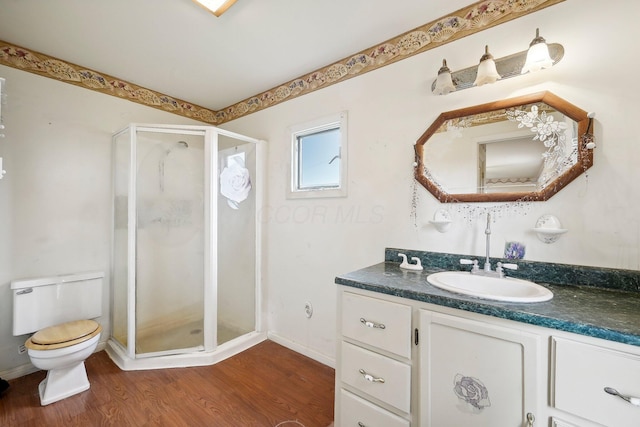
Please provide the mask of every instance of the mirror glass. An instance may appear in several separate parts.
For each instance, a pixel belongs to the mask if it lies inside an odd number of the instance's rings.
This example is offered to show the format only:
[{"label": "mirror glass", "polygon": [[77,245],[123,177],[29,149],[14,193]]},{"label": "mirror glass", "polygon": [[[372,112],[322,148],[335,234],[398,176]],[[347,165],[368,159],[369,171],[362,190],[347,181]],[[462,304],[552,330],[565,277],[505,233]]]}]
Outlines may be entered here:
[{"label": "mirror glass", "polygon": [[582,147],[581,140],[588,130],[587,112],[548,92],[540,93],[442,113],[416,143],[416,179],[442,202],[491,202],[524,200],[531,201],[548,199],[592,165],[592,151]]}]

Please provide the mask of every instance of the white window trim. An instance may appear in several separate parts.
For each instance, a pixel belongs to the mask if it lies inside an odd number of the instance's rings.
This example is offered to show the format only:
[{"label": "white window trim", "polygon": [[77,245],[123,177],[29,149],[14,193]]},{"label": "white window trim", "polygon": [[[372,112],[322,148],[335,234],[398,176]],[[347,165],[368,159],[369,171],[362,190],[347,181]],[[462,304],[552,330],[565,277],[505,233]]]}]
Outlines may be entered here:
[{"label": "white window trim", "polygon": [[[347,112],[344,111],[339,113],[292,126],[288,129],[291,137],[289,164],[290,178],[287,184],[287,190],[286,195],[287,199],[318,198],[347,197],[348,138],[347,117]],[[298,136],[318,132],[336,127],[337,124],[340,128],[340,184],[339,188],[323,188],[297,189],[298,157],[297,151],[298,147],[297,140]]]}]

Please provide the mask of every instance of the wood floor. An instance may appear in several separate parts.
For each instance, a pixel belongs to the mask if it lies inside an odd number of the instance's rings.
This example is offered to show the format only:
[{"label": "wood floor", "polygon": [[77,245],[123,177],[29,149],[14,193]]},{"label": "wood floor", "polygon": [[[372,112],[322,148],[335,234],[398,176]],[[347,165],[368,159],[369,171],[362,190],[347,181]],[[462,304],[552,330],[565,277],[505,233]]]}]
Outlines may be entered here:
[{"label": "wood floor", "polygon": [[270,341],[266,341],[240,354],[211,366],[143,371],[121,371],[103,351],[87,358],[86,365],[91,386],[90,390],[44,407],[40,406],[37,385],[46,375],[42,371],[10,381],[11,387],[0,397],[0,426],[45,426],[49,427],[76,426],[169,426],[246,427],[251,426],[268,427],[326,427],[333,422],[334,375],[333,369]]}]

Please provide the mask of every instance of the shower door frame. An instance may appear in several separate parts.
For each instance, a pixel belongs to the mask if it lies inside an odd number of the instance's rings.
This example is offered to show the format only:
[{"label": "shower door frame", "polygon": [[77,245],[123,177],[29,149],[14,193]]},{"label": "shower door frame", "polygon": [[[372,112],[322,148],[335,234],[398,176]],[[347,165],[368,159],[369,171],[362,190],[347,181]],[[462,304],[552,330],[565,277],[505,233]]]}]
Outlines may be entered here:
[{"label": "shower door frame", "polygon": [[[117,344],[125,350],[126,356],[132,360],[166,356],[176,356],[201,352],[208,353],[215,351],[218,346],[217,341],[218,249],[217,245],[218,227],[218,202],[219,182],[217,173],[219,137],[221,135],[247,143],[255,143],[256,153],[256,161],[255,182],[251,183],[255,190],[255,225],[256,229],[255,244],[255,294],[254,331],[249,334],[263,334],[262,322],[265,306],[262,298],[261,275],[261,211],[263,204],[262,188],[264,177],[263,141],[211,126],[150,124],[131,123],[129,126],[113,134],[112,140],[128,131],[130,144],[127,219],[127,343],[126,348],[116,340]],[[203,347],[185,348],[148,353],[136,354],[136,308],[137,202],[137,131],[199,135],[203,135],[205,159],[204,170],[204,280],[203,289],[204,325],[204,338]],[[115,258],[112,254],[112,276],[114,278]],[[112,198],[116,198],[114,187]],[[111,304],[114,304],[112,291]]]}]

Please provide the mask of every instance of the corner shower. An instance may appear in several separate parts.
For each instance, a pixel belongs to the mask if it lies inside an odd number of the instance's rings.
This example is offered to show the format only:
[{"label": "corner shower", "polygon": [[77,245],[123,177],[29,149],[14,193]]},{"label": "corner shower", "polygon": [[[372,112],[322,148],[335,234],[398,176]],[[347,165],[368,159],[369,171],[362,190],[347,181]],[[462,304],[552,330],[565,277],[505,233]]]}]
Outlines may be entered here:
[{"label": "corner shower", "polygon": [[261,329],[260,255],[260,224],[257,211],[261,203],[262,141],[209,126],[131,125],[113,135],[113,243],[111,297],[112,333],[107,345],[107,352],[120,368],[128,370],[211,364],[245,349],[267,338]]}]

